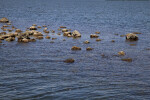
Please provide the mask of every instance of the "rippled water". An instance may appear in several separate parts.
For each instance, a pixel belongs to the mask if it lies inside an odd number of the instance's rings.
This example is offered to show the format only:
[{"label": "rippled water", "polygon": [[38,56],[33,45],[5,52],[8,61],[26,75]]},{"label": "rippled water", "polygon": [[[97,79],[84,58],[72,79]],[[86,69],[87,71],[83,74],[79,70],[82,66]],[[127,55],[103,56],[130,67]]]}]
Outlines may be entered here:
[{"label": "rippled water", "polygon": [[[58,28],[63,25],[73,30],[78,30],[82,35],[82,37],[78,39],[67,38],[56,34],[52,35],[52,33],[48,34],[52,37],[57,37],[53,44],[49,42],[53,40],[43,39],[28,43],[8,42],[4,41],[0,46],[0,100],[54,100],[113,100],[150,100],[150,50],[146,50],[150,47],[150,1],[111,1],[89,0],[0,0],[0,18],[5,17],[12,21],[13,25],[18,28],[24,30],[33,24],[37,24],[39,26],[48,25],[49,30],[54,30],[58,33]],[[143,34],[139,34],[139,40],[135,42],[129,42],[125,41],[125,37],[119,37],[129,32],[140,32]],[[99,36],[102,41],[96,43],[95,39],[90,39],[89,35],[94,33],[98,31],[102,32]],[[64,63],[63,60],[68,58],[74,58],[75,62],[71,64]],[[126,56],[124,57],[113,56],[122,50],[126,52]],[[78,46],[83,49],[80,51],[72,51],[70,50],[72,46]],[[133,62],[127,62],[121,61],[121,58],[128,58],[128,57],[132,58]],[[86,51],[86,47],[90,47],[95,48],[91,51]],[[89,40],[91,44],[83,44],[84,40]],[[136,46],[130,46],[130,44],[136,44]],[[110,42],[115,39],[114,43]],[[0,27],[4,24],[0,23]],[[66,38],[66,42],[62,40]],[[117,32],[119,35],[115,35]],[[101,56],[103,54],[106,56]]]}]

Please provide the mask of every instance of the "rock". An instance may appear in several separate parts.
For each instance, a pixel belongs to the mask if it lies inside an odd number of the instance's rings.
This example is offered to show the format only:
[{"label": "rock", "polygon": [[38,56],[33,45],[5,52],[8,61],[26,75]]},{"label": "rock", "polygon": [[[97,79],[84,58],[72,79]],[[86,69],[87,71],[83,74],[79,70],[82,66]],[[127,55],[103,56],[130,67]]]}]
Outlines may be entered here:
[{"label": "rock", "polygon": [[58,39],[56,38],[52,38],[52,40]]},{"label": "rock", "polygon": [[41,28],[41,26],[37,26],[37,28]]},{"label": "rock", "polygon": [[118,55],[123,56],[125,55],[125,52],[124,51],[120,51],[119,50]]},{"label": "rock", "polygon": [[91,43],[87,40],[83,42],[86,44]]},{"label": "rock", "polygon": [[37,40],[35,39],[28,39],[29,42],[35,42]]},{"label": "rock", "polygon": [[131,62],[132,62],[132,58],[125,58],[121,59],[122,61]]},{"label": "rock", "polygon": [[50,39],[50,36],[47,36],[44,38],[49,39]]},{"label": "rock", "polygon": [[43,27],[48,27],[45,25],[43,25]]},{"label": "rock", "polygon": [[7,25],[11,25],[11,23],[7,23]]},{"label": "rock", "polygon": [[81,34],[76,30],[72,32],[72,36],[75,37],[81,37]]},{"label": "rock", "polygon": [[116,33],[115,33],[114,35],[120,35]]},{"label": "rock", "polygon": [[99,36],[95,34],[91,34],[90,37],[91,38],[98,38]]},{"label": "rock", "polygon": [[8,25],[3,25],[3,27],[8,27]]},{"label": "rock", "polygon": [[3,31],[7,31],[9,29],[2,29]]},{"label": "rock", "polygon": [[39,39],[43,39],[43,36],[38,36],[35,38]]},{"label": "rock", "polygon": [[4,17],[0,19],[0,22],[3,23],[8,23],[10,21],[6,18]]},{"label": "rock", "polygon": [[61,35],[60,31],[58,34],[57,32],[57,35]]},{"label": "rock", "polygon": [[34,31],[33,36],[42,36],[44,35],[40,32],[35,32]]},{"label": "rock", "polygon": [[136,44],[130,44],[130,46],[136,46]]},{"label": "rock", "polygon": [[81,48],[76,46],[74,46],[70,49],[73,50],[81,50]]},{"label": "rock", "polygon": [[132,33],[128,33],[127,35],[126,33],[126,39],[129,40],[134,41],[138,40],[138,36],[137,35]]},{"label": "rock", "polygon": [[21,40],[23,41],[21,42],[28,43],[29,41],[29,40],[25,38]]},{"label": "rock", "polygon": [[64,31],[63,36],[71,36],[71,32],[65,32]]},{"label": "rock", "polygon": [[1,32],[0,35],[6,35],[6,32]]},{"label": "rock", "polygon": [[96,34],[100,34],[100,32],[95,32]]},{"label": "rock", "polygon": [[58,30],[59,31],[61,31],[60,27]]},{"label": "rock", "polygon": [[101,41],[101,39],[96,39],[96,41]]},{"label": "rock", "polygon": [[55,31],[53,30],[50,31],[53,33],[55,33]]},{"label": "rock", "polygon": [[120,35],[120,37],[125,37],[125,35]]},{"label": "rock", "polygon": [[115,42],[115,40],[110,41],[113,42]]},{"label": "rock", "polygon": [[44,31],[43,32],[48,33],[50,32],[46,30],[42,30]]},{"label": "rock", "polygon": [[32,26],[28,29],[32,30],[36,30],[38,29],[34,26]]},{"label": "rock", "polygon": [[141,34],[143,33],[137,32],[133,32],[133,34]]},{"label": "rock", "polygon": [[65,63],[74,63],[75,61],[75,60],[71,58],[69,59],[64,60]]},{"label": "rock", "polygon": [[68,32],[68,29],[62,29],[62,32]]},{"label": "rock", "polygon": [[16,29],[15,33],[16,32],[21,33],[22,31],[20,29]]},{"label": "rock", "polygon": [[1,39],[0,42],[1,43],[2,43]]},{"label": "rock", "polygon": [[34,26],[38,26],[35,24],[31,25]]},{"label": "rock", "polygon": [[7,30],[10,32],[12,32],[12,30],[10,29]]},{"label": "rock", "polygon": [[54,41],[50,41],[50,43],[54,43]]},{"label": "rock", "polygon": [[68,27],[62,26],[59,27],[62,28],[66,28]]},{"label": "rock", "polygon": [[85,49],[88,51],[93,50],[93,48],[89,47]]},{"label": "rock", "polygon": [[9,42],[12,41],[16,40],[14,39],[16,38],[10,37],[5,39],[5,40]]},{"label": "rock", "polygon": [[66,41],[64,38],[63,41]]}]

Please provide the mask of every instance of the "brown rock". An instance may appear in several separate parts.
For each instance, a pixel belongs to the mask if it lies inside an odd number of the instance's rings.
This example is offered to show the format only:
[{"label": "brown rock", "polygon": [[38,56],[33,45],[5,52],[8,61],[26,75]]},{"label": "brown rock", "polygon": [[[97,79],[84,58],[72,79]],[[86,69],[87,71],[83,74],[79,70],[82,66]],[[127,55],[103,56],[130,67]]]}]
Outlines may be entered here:
[{"label": "brown rock", "polygon": [[66,28],[68,27],[62,26],[59,27],[62,28]]},{"label": "brown rock", "polygon": [[43,27],[48,27],[45,25],[43,25]]},{"label": "brown rock", "polygon": [[68,32],[68,29],[62,29],[62,32]]},{"label": "brown rock", "polygon": [[34,26],[32,26],[28,29],[32,30],[36,30],[38,29]]},{"label": "brown rock", "polygon": [[52,40],[58,39],[56,38],[52,38]]},{"label": "brown rock", "polygon": [[115,42],[115,40],[110,41],[113,42]]},{"label": "brown rock", "polygon": [[93,50],[93,48],[89,47],[85,49],[88,51]]},{"label": "brown rock", "polygon": [[50,36],[47,36],[44,38],[49,39],[50,39]]},{"label": "brown rock", "polygon": [[138,40],[138,36],[137,35],[132,33],[128,33],[127,35],[126,33],[126,40],[129,40],[134,41]]},{"label": "brown rock", "polygon": [[96,41],[101,41],[101,39],[96,39]]},{"label": "brown rock", "polygon": [[64,31],[63,36],[70,36],[71,34],[71,32],[65,32]]},{"label": "brown rock", "polygon": [[21,33],[22,31],[20,29],[16,29],[15,33],[16,32]]},{"label": "brown rock", "polygon": [[81,37],[81,34],[76,30],[72,32],[72,36],[75,37]]},{"label": "brown rock", "polygon": [[16,40],[14,39],[16,38],[10,37],[5,39],[5,40],[9,42],[12,41]]},{"label": "brown rock", "polygon": [[53,30],[50,31],[53,33],[55,33],[55,31]]},{"label": "brown rock", "polygon": [[39,39],[43,39],[43,36],[38,36],[35,38]]},{"label": "brown rock", "polygon": [[83,42],[86,44],[88,44],[91,43],[87,40]]},{"label": "brown rock", "polygon": [[29,42],[35,42],[37,40],[35,39],[28,39]]},{"label": "brown rock", "polygon": [[125,52],[124,51],[120,51],[119,50],[118,55],[123,56],[125,55]]},{"label": "brown rock", "polygon": [[3,23],[8,23],[10,21],[6,18],[4,17],[0,19],[0,22]]},{"label": "brown rock", "polygon": [[132,58],[125,58],[120,60],[123,60],[121,61],[132,62]]},{"label": "brown rock", "polygon": [[37,28],[41,28],[41,26],[37,26]]},{"label": "brown rock", "polygon": [[130,44],[130,46],[136,46],[136,44]]},{"label": "brown rock", "polygon": [[0,42],[1,43],[2,43],[1,39]]},{"label": "brown rock", "polygon": [[73,50],[81,50],[81,48],[76,46],[74,46],[70,49]]},{"label": "brown rock", "polygon": [[133,32],[133,34],[141,34],[143,33],[137,32]]},{"label": "brown rock", "polygon": [[64,60],[65,63],[74,63],[75,61],[75,60],[71,58],[69,59]]},{"label": "brown rock", "polygon": [[100,32],[95,32],[96,34],[100,34]]},{"label": "brown rock", "polygon": [[35,24],[31,25],[34,26],[38,26]]},{"label": "brown rock", "polygon": [[8,27],[8,25],[3,25],[3,27]]},{"label": "brown rock", "polygon": [[91,38],[98,38],[99,36],[95,34],[91,34],[90,37]]},{"label": "brown rock", "polygon": [[21,42],[28,43],[29,41],[29,40],[25,38],[21,40],[23,41]]}]

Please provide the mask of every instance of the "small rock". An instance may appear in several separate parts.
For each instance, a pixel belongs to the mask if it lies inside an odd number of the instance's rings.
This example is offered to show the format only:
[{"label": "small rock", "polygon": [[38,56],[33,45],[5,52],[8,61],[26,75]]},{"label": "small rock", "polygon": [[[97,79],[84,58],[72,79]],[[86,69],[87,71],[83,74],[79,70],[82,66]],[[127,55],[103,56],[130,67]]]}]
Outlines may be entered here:
[{"label": "small rock", "polygon": [[55,33],[55,31],[53,30],[50,31],[53,33]]},{"label": "small rock", "polygon": [[3,23],[8,23],[10,21],[6,18],[4,17],[0,19],[0,22]]},{"label": "small rock", "polygon": [[115,40],[110,41],[113,42],[115,42]]},{"label": "small rock", "polygon": [[81,48],[76,46],[74,46],[70,49],[73,50],[81,50]]},{"label": "small rock", "polygon": [[42,36],[44,35],[40,32],[37,32],[37,31],[33,33],[33,36]]},{"label": "small rock", "polygon": [[29,41],[29,40],[25,38],[21,40],[23,41],[21,42],[28,43]]},{"label": "small rock", "polygon": [[32,26],[28,29],[32,30],[36,30],[38,29],[34,26]]},{"label": "small rock", "polygon": [[37,40],[35,39],[28,39],[29,42],[35,42]]},{"label": "small rock", "polygon": [[100,32],[95,32],[96,34],[100,34]]},{"label": "small rock", "polygon": [[120,35],[120,37],[125,37],[125,35]]},{"label": "small rock", "polygon": [[128,40],[132,40],[130,41],[134,40],[134,41],[138,40],[138,36],[137,35],[132,33],[128,33],[127,35],[126,33],[126,39]]},{"label": "small rock", "polygon": [[120,51],[119,50],[118,55],[123,56],[125,55],[125,52],[124,51]]},{"label": "small rock", "polygon": [[16,38],[10,37],[5,39],[5,40],[9,42],[12,41],[16,40],[14,39]]},{"label": "small rock", "polygon": [[136,46],[136,44],[130,44],[130,46]]},{"label": "small rock", "polygon": [[114,35],[120,35],[116,33],[115,33]]},{"label": "small rock", "polygon": [[35,38],[39,39],[43,39],[43,36],[38,36]]},{"label": "small rock", "polygon": [[101,39],[96,39],[96,41],[101,41]]},{"label": "small rock", "polygon": [[87,40],[83,42],[86,44],[91,43]]},{"label": "small rock", "polygon": [[75,37],[81,37],[81,34],[76,30],[72,32],[72,36]]},{"label": "small rock", "polygon": [[49,31],[45,30],[42,32],[49,33]]},{"label": "small rock", "polygon": [[63,36],[71,36],[71,32],[65,32],[64,31]]},{"label": "small rock", "polygon": [[37,26],[37,28],[41,28],[41,26]]},{"label": "small rock", "polygon": [[54,41],[50,41],[50,43],[54,43]]},{"label": "small rock", "polygon": [[12,30],[10,29],[7,30],[10,32],[12,32]]},{"label": "small rock", "polygon": [[88,51],[93,50],[93,48],[89,47],[85,49]]},{"label": "small rock", "polygon": [[7,23],[7,25],[11,25],[11,23]]},{"label": "small rock", "polygon": [[35,24],[31,25],[34,26],[38,26]]},{"label": "small rock", "polygon": [[68,29],[62,29],[62,32],[68,32]]},{"label": "small rock", "polygon": [[133,32],[133,34],[141,34],[143,33],[137,32]]},{"label": "small rock", "polygon": [[91,38],[98,38],[99,36],[95,34],[91,34],[90,37]]},{"label": "small rock", "polygon": [[68,27],[62,26],[59,27],[62,28],[66,28]]},{"label": "small rock", "polygon": [[61,35],[60,31],[58,34],[57,32],[57,35]]},{"label": "small rock", "polygon": [[0,42],[1,43],[2,43],[1,39]]},{"label": "small rock", "polygon": [[16,32],[21,33],[22,31],[20,29],[16,29],[15,33]]},{"label": "small rock", "polygon": [[52,40],[58,39],[56,38],[52,38]]},{"label": "small rock", "polygon": [[132,62],[132,58],[125,58],[120,60],[123,60],[121,61]]},{"label": "small rock", "polygon": [[8,27],[8,25],[3,25],[3,27]]},{"label": "small rock", "polygon": [[43,27],[48,27],[45,25],[43,25]]},{"label": "small rock", "polygon": [[49,39],[50,39],[50,36],[47,36],[44,38]]},{"label": "small rock", "polygon": [[67,59],[63,62],[68,63],[74,63],[75,61],[76,60],[69,58],[71,59]]},{"label": "small rock", "polygon": [[60,27],[58,30],[59,31],[61,31]]}]

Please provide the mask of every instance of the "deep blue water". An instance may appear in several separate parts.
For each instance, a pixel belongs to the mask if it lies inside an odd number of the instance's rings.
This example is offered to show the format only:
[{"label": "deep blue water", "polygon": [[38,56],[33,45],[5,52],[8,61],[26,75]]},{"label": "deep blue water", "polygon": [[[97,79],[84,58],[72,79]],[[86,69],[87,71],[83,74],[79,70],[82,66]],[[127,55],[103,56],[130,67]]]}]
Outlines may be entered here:
[{"label": "deep blue water", "polygon": [[[45,39],[34,42],[27,43],[9,42],[3,41],[0,46],[0,100],[150,100],[150,50],[145,50],[150,48],[150,1],[112,1],[90,0],[0,0],[0,18],[7,17],[15,27],[25,31],[25,29],[33,24],[37,24],[38,26],[47,25],[49,30],[55,30],[57,34],[59,26],[67,26],[68,29],[77,30],[82,34],[82,37],[77,39],[68,38],[55,34],[49,33],[49,36],[58,38],[52,43],[50,43],[51,39],[49,40]],[[140,32],[143,34],[138,34],[139,40],[135,42],[126,42],[124,37],[119,36],[130,32]],[[89,35],[94,33],[99,30],[101,33],[99,38],[103,41],[97,42],[89,37]],[[75,62],[71,64],[64,63],[63,60],[68,58],[74,58]],[[127,54],[123,57],[113,56],[118,54],[116,52],[124,50]],[[83,49],[80,51],[71,51],[71,46],[78,46]],[[133,62],[127,62],[121,61],[121,58],[128,58],[128,57],[132,58]],[[91,51],[86,51],[86,47],[90,47],[95,48]],[[84,44],[84,40],[89,40],[91,44]],[[136,46],[131,46],[128,44],[136,44]],[[5,25],[0,22],[0,26]],[[114,43],[110,42],[115,39]],[[115,33],[119,33],[118,37]],[[62,40],[66,38],[66,42]],[[103,53],[105,57],[101,56]],[[2,32],[1,28],[0,32]],[[42,29],[38,31],[44,30]]]}]

